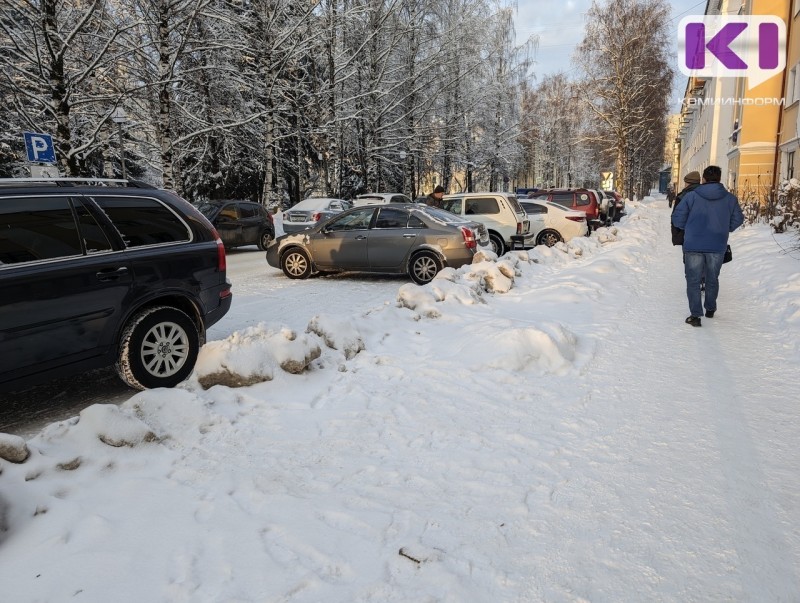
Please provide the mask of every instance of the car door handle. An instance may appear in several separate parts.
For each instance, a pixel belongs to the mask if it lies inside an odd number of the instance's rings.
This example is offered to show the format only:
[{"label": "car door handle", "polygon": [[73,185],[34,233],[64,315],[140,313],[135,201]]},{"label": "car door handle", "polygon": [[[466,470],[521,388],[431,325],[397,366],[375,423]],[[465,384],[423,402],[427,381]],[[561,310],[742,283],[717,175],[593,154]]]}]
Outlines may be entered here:
[{"label": "car door handle", "polygon": [[111,281],[116,280],[128,273],[128,267],[119,267],[115,269],[103,270],[96,273],[97,279],[101,281]]},{"label": "car door handle", "polygon": [[355,240],[365,240],[367,237],[364,235],[359,235],[355,237]]},{"label": "car door handle", "polygon": [[415,233],[411,233],[409,234],[402,234],[403,238],[415,238],[416,236],[416,234]]}]

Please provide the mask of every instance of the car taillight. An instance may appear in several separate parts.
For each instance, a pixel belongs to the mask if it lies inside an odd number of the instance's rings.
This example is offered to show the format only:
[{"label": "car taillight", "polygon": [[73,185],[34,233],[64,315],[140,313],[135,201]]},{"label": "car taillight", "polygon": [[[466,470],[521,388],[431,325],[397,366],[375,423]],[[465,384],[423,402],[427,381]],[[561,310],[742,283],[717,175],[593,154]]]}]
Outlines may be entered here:
[{"label": "car taillight", "polygon": [[315,221],[319,221],[321,214],[320,212],[313,212],[312,217],[312,221],[317,222]]},{"label": "car taillight", "polygon": [[517,223],[516,234],[519,235],[523,233],[523,224],[519,222]]},{"label": "car taillight", "polygon": [[565,215],[566,219],[577,222],[583,222],[586,220],[585,216],[566,216]]},{"label": "car taillight", "polygon": [[477,247],[477,244],[474,231],[470,228],[462,225],[461,229],[462,235],[464,239],[465,244],[468,249],[473,249]]},{"label": "car taillight", "polygon": [[218,271],[222,272],[226,270],[226,259],[225,248],[223,243],[220,237],[218,232],[212,228],[212,235],[214,236],[217,247],[218,267]]}]

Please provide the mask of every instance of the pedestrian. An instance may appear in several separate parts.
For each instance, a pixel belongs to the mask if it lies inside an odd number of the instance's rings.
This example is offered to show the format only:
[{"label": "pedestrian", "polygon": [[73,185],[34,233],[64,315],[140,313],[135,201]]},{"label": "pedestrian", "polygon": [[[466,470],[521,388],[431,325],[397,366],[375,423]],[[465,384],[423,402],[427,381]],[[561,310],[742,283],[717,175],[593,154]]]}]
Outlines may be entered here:
[{"label": "pedestrian", "polygon": [[672,207],[676,196],[675,193],[674,188],[672,184],[670,184],[667,189],[666,195],[667,197],[668,203],[668,207]]},{"label": "pedestrian", "polygon": [[[676,195],[672,205],[672,214],[674,215],[676,209],[684,196],[695,189],[700,186],[701,176],[698,171],[691,171],[684,176],[685,187]],[[682,245],[684,240],[684,234],[683,230],[671,225],[672,245]]]},{"label": "pedestrian", "polygon": [[430,206],[440,208],[443,206],[443,197],[445,190],[443,186],[437,185],[434,189],[432,193],[427,196],[425,203]]},{"label": "pedestrian", "polygon": [[[701,317],[705,307],[705,317],[711,318],[716,314],[719,289],[719,275],[726,251],[729,234],[743,224],[744,218],[738,199],[721,184],[721,168],[711,165],[703,171],[703,183],[683,196],[674,209],[671,223],[684,231],[683,253],[687,295],[690,313],[684,322],[695,327],[701,327]],[[701,280],[705,274],[705,300],[701,291]]]}]

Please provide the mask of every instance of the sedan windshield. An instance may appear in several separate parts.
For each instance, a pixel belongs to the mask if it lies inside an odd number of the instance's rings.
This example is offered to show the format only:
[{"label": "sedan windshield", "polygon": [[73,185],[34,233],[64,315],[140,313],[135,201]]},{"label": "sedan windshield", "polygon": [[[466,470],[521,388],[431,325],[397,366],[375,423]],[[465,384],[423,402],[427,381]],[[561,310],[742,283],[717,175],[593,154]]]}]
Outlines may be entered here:
[{"label": "sedan windshield", "polygon": [[214,214],[218,208],[218,205],[210,203],[200,203],[197,208],[205,217],[210,219]]}]

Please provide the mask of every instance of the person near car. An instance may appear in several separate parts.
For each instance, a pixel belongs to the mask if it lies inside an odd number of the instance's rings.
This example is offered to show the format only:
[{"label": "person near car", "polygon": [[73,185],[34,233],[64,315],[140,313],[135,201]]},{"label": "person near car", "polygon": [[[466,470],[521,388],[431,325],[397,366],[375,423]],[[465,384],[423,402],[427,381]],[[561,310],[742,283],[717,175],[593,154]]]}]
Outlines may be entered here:
[{"label": "person near car", "polygon": [[425,203],[430,206],[440,208],[443,206],[443,197],[445,190],[443,186],[437,185],[434,189],[432,193],[427,196]]},{"label": "person near car", "polygon": [[[701,327],[701,316],[705,307],[705,317],[712,318],[717,310],[717,299],[719,291],[719,276],[728,242],[728,235],[744,223],[744,217],[738,199],[721,184],[721,167],[710,165],[703,171],[703,184],[684,195],[672,214],[672,224],[684,231],[683,249],[687,297],[689,302],[690,316],[684,321],[690,326]],[[701,294],[701,280],[705,274],[705,298]]]},{"label": "person near car", "polygon": [[[701,176],[698,171],[691,171],[684,176],[685,187],[676,195],[674,200],[671,205],[672,209],[673,216],[676,209],[684,196],[695,189],[700,186]],[[671,233],[673,245],[682,245],[684,240],[684,231],[671,224]]]}]

